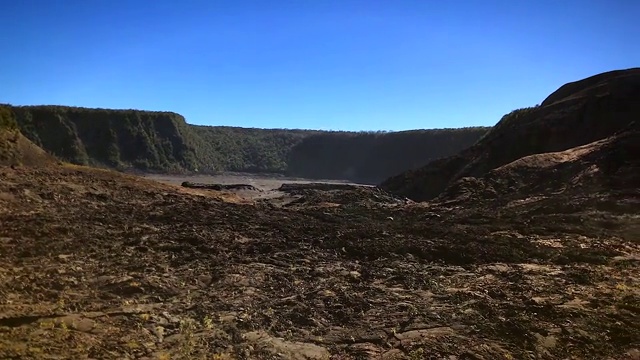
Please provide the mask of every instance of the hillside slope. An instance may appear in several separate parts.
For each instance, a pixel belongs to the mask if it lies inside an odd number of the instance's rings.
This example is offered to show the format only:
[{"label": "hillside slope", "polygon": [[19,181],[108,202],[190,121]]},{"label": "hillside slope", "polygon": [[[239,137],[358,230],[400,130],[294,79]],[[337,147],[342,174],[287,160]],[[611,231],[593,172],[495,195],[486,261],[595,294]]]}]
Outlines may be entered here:
[{"label": "hillside slope", "polygon": [[188,124],[181,115],[170,112],[155,112],[131,110],[92,109],[60,106],[13,106],[21,132],[34,143],[63,160],[77,164],[126,169],[131,168],[147,171],[170,172],[198,171],[207,173],[224,171],[276,173],[302,177],[344,179],[363,182],[377,182],[394,174],[424,165],[433,159],[454,154],[476,142],[489,128],[426,130],[392,133],[366,133],[276,129],[258,129],[218,126],[196,126]]},{"label": "hillside slope", "polygon": [[386,180],[380,185],[384,189],[419,201],[433,199],[458,180],[469,177],[479,178],[492,170],[529,155],[563,151],[597,141],[614,135],[625,129],[630,130],[637,129],[640,124],[637,120],[640,113],[640,69],[632,69],[609,72],[564,85],[544,100],[540,106],[516,110],[506,116],[479,141],[473,146],[454,156],[437,160],[417,170],[409,171]]},{"label": "hillside slope", "polygon": [[615,198],[616,207],[633,208],[637,210],[640,206],[640,155],[640,129],[629,129],[604,139],[563,151],[529,155],[492,170],[481,177],[464,177],[445,189],[436,199],[447,203],[460,202],[467,204],[473,201],[490,199],[506,205],[519,200],[536,201],[548,196],[561,194],[590,198],[592,203],[597,203]]},{"label": "hillside slope", "polygon": [[18,126],[15,120],[15,115],[10,107],[0,106],[0,166],[29,165],[43,165],[55,163],[55,159],[50,155],[27,139],[20,133]]}]

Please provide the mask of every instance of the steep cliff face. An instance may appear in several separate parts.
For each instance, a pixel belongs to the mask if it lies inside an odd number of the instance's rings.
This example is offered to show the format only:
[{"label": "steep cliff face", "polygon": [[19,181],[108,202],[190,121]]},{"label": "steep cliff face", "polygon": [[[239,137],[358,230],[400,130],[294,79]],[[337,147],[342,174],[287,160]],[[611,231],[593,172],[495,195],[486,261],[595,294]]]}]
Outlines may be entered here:
[{"label": "steep cliff face", "polygon": [[191,171],[210,172],[225,171],[277,173],[303,177],[344,179],[362,182],[376,182],[405,170],[421,166],[433,159],[453,154],[477,141],[489,129],[481,128],[427,130],[387,133],[328,132],[308,130],[260,129],[218,126],[196,126],[187,124],[182,116],[171,112],[156,112],[129,110],[92,109],[60,106],[12,106],[20,130],[28,139],[62,160],[78,164],[157,171]]},{"label": "steep cliff face", "polygon": [[418,200],[428,200],[437,196],[457,181],[466,177],[480,177],[492,170],[528,155],[562,151],[609,137],[625,129],[639,126],[637,120],[640,113],[640,69],[608,72],[565,85],[552,94],[539,106],[517,110],[507,115],[479,141],[473,146],[451,157],[435,161],[417,170],[409,171],[386,180],[380,185],[386,190]]},{"label": "steep cliff face", "polygon": [[368,183],[377,183],[389,176],[420,167],[435,159],[450,156],[470,146],[489,130],[483,127],[474,128],[423,130],[383,133],[322,133],[304,138],[300,143],[293,147],[288,159],[288,172],[295,176],[314,178],[347,178],[354,181]]},{"label": "steep cliff face", "polygon": [[190,142],[193,136],[183,117],[177,114],[168,112],[152,112],[128,110],[89,109],[58,106],[31,106],[27,107],[14,107],[17,122],[22,133],[33,142],[60,158],[77,164],[98,165],[113,167],[132,167],[145,170],[166,170],[195,169],[197,165],[195,149]]}]

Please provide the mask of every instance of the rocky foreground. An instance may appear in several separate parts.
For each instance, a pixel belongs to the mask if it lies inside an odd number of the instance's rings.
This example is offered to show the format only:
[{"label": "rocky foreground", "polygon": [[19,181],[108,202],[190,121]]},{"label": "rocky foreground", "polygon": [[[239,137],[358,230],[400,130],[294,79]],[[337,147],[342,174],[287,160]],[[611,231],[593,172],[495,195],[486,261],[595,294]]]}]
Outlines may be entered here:
[{"label": "rocky foreground", "polygon": [[52,166],[36,168],[0,168],[0,349],[1,359],[500,359],[639,359],[640,347],[640,194],[632,188],[611,193],[558,193],[447,201],[418,204],[395,198],[375,188],[339,187],[297,187],[277,199],[265,199],[246,204],[226,192],[175,187],[107,171],[67,166]]}]

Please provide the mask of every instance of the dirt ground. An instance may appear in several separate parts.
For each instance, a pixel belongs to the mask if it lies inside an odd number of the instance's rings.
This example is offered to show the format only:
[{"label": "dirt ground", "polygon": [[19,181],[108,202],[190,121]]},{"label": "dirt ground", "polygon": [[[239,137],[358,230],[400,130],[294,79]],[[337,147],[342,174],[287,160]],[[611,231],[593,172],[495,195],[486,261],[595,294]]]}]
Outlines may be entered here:
[{"label": "dirt ground", "polygon": [[[186,179],[153,176],[154,180],[93,169],[68,166],[43,168],[0,168],[0,333],[0,359],[538,359],[640,359],[640,195],[615,193],[608,196],[553,195],[460,204],[412,203],[370,187],[300,187],[273,193],[269,197],[182,188],[174,185]],[[277,188],[281,179],[232,179],[228,182],[248,183],[266,190]],[[214,179],[188,178],[196,183]]]}]

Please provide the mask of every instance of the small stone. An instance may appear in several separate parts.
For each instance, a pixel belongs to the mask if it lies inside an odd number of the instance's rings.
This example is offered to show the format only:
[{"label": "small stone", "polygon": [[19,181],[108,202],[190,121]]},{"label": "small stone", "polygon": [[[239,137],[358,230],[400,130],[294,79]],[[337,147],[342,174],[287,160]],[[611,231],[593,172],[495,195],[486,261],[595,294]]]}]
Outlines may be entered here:
[{"label": "small stone", "polygon": [[317,293],[319,295],[317,296],[328,297],[336,297],[336,293],[330,290],[322,290]]},{"label": "small stone", "polygon": [[404,353],[399,349],[392,349],[390,350],[385,352],[381,355],[381,359],[386,360],[396,360],[403,359],[404,357]]},{"label": "small stone", "polygon": [[201,275],[197,278],[200,286],[205,287],[211,284],[212,280],[213,279],[211,275]]},{"label": "small stone", "polygon": [[631,360],[640,360],[640,350],[638,349],[630,349],[626,354],[629,358]]},{"label": "small stone", "polygon": [[73,315],[68,315],[70,316],[65,316],[57,319],[57,322],[63,324],[68,328],[82,332],[90,332],[95,328],[95,323],[93,320]]}]

